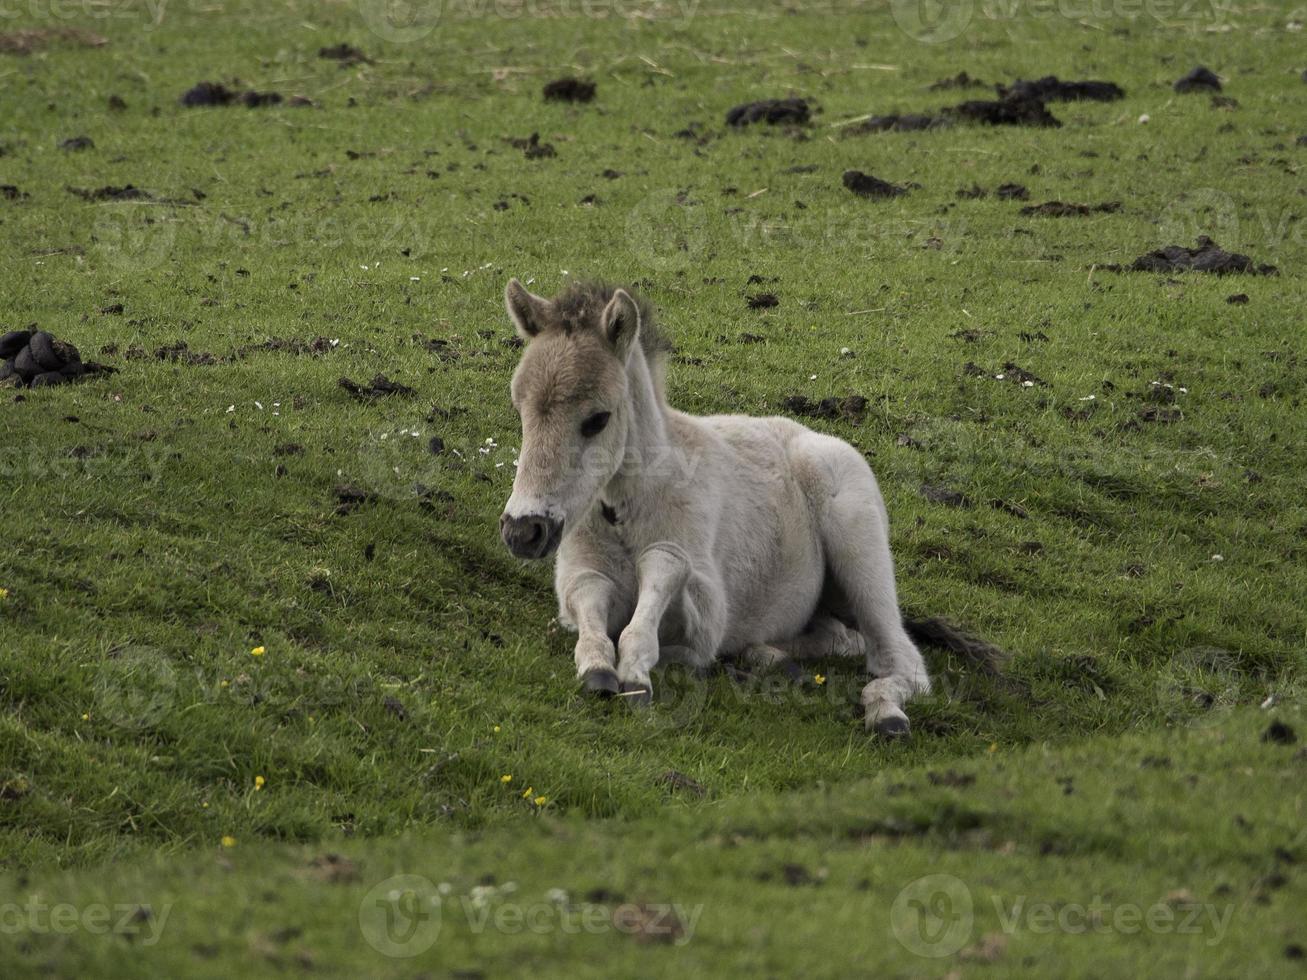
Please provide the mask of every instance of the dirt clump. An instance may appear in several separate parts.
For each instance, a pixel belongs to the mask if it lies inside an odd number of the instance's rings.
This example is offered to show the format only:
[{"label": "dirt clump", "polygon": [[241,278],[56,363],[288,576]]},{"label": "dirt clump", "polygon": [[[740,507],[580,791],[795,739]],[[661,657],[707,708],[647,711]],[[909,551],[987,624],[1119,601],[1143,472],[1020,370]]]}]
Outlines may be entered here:
[{"label": "dirt clump", "polygon": [[391,395],[411,395],[415,393],[414,389],[389,379],[383,374],[377,374],[368,385],[361,385],[346,377],[339,378],[338,386],[344,389],[357,399],[368,400]]},{"label": "dirt clump", "polygon": [[1225,252],[1208,236],[1199,236],[1195,249],[1172,245],[1138,256],[1129,266],[1110,265],[1102,267],[1114,271],[1177,272],[1191,271],[1211,273],[1220,275],[1238,273],[1258,275],[1275,275],[1279,272],[1275,266],[1255,263],[1248,255]]},{"label": "dirt clump", "polygon": [[[261,92],[253,90],[237,91],[229,88],[221,83],[202,81],[183,94],[179,101],[183,107],[201,107],[243,105],[249,108],[258,108],[280,104],[285,100],[281,94],[273,91]],[[297,97],[291,100],[291,104],[298,106],[312,104],[310,100]]]},{"label": "dirt clump", "polygon": [[859,423],[865,416],[867,408],[867,400],[863,395],[851,394],[843,398],[829,397],[814,402],[806,396],[797,394],[786,397],[781,404],[784,410],[798,416],[830,420],[844,420]]},{"label": "dirt clump", "polygon": [[857,170],[848,170],[843,174],[842,181],[844,186],[856,195],[867,198],[889,198],[902,195],[907,192],[907,188],[892,184],[876,177]]},{"label": "dirt clump", "polygon": [[1042,204],[1024,207],[1020,210],[1020,214],[1024,216],[1067,217],[1085,216],[1095,213],[1115,213],[1121,210],[1121,201],[1112,201],[1091,205],[1056,201],[1050,201]]},{"label": "dirt clump", "polygon": [[522,151],[526,159],[540,159],[556,157],[557,151],[551,143],[541,143],[538,131],[525,138],[515,138],[511,137],[506,140],[511,146]]},{"label": "dirt clump", "polygon": [[1207,92],[1222,92],[1222,85],[1218,75],[1202,65],[1196,67],[1173,84],[1173,89],[1178,93]]},{"label": "dirt clump", "polygon": [[70,343],[57,339],[48,332],[29,329],[6,332],[0,339],[0,387],[29,387],[33,388],[66,383],[91,375],[113,373],[114,369],[93,362],[83,363],[78,349]]},{"label": "dirt clump", "polygon": [[1009,86],[997,86],[999,98],[1032,98],[1046,102],[1057,101],[1113,101],[1123,99],[1126,93],[1116,83],[1095,80],[1077,81],[1063,81],[1051,75],[1033,81],[1017,80]]},{"label": "dirt clump", "polygon": [[319,48],[318,57],[322,59],[333,60],[340,62],[343,68],[359,64],[372,64],[373,62],[361,49],[344,42],[335,45]]},{"label": "dirt clump", "polygon": [[944,110],[944,112],[968,121],[989,125],[1013,125],[1052,128],[1061,127],[1062,123],[1049,112],[1041,99],[1025,96],[1012,96],[996,100],[972,100]]},{"label": "dirt clump", "polygon": [[578,103],[589,103],[595,98],[597,86],[594,81],[571,77],[563,77],[547,83],[543,88],[542,93],[545,101],[556,101]]},{"label": "dirt clump", "polygon": [[948,78],[940,79],[928,86],[929,91],[940,91],[956,89],[977,88],[988,88],[988,83],[976,78],[971,77],[966,71],[961,71],[958,75]]},{"label": "dirt clump", "polygon": [[731,126],[740,127],[759,122],[764,122],[772,125],[781,124],[803,125],[810,121],[811,111],[807,101],[802,98],[788,98],[782,99],[762,100],[735,106],[727,112],[726,123]]}]

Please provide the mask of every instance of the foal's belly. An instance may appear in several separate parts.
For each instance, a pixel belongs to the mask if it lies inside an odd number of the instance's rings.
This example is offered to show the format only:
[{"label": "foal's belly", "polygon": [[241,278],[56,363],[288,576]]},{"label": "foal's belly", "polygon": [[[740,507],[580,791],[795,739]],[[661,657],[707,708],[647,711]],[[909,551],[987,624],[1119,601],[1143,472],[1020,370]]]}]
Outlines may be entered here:
[{"label": "foal's belly", "polygon": [[[779,642],[800,634],[810,621],[821,597],[825,577],[824,556],[811,504],[792,469],[784,463],[785,439],[776,439],[766,420],[757,420],[758,427],[774,439],[758,438],[750,448],[771,458],[754,464],[769,467],[765,475],[752,480],[737,472],[735,485],[739,488],[724,503],[716,557],[727,598],[728,622],[722,650],[731,653],[753,643]],[[740,468],[747,470],[750,459]]]}]

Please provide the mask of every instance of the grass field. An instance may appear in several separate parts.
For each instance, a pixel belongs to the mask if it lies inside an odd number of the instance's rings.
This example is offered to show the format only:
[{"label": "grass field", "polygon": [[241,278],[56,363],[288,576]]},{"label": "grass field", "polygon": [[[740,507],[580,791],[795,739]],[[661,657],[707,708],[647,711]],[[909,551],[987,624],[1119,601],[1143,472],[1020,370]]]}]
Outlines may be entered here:
[{"label": "grass field", "polygon": [[[1301,975],[1307,962],[1302,695],[1307,623],[1303,311],[1307,306],[1305,11],[1288,4],[955,4],[413,3],[407,20],[383,3],[86,3],[0,6],[0,186],[0,332],[37,324],[118,373],[56,388],[0,391],[0,590],[0,959],[6,975],[607,976],[746,972],[764,976]],[[910,744],[870,741],[856,712],[857,664],[820,664],[824,684],[664,676],[651,712],[581,700],[546,568],[514,562],[496,537],[518,439],[507,384],[517,357],[501,294],[511,274],[550,294],[574,274],[630,282],[654,303],[676,347],[668,384],[672,403],[693,412],[793,413],[800,401],[862,395],[864,411],[804,420],[863,449],[885,489],[905,608],[957,620],[1013,653],[997,681],[928,650],[939,691],[913,706]],[[1053,74],[1118,82],[1124,101],[1048,103],[1061,128],[971,126],[851,135],[850,120],[989,97],[988,89],[929,89],[962,71],[991,83]],[[1110,271],[1147,252],[1205,236],[1280,270],[1275,276]],[[730,106],[794,94],[818,108],[810,125],[726,127]],[[202,79],[284,96],[277,106],[184,108],[179,97]],[[598,83],[591,104],[544,102],[542,85],[572,74]],[[860,199],[840,183],[853,168],[908,188],[892,200]],[[1225,102],[1170,87],[1198,63],[1222,75]],[[360,401],[337,384],[381,373],[415,392]],[[1120,208],[1059,219],[1020,212],[1051,200]],[[367,56],[345,64],[318,52],[344,41]]]}]

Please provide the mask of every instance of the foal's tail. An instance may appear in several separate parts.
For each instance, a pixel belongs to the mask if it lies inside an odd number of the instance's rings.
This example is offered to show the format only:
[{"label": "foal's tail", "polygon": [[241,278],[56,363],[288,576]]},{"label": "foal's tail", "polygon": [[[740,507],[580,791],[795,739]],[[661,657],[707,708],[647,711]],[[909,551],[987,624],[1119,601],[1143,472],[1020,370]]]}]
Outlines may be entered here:
[{"label": "foal's tail", "polygon": [[985,641],[966,633],[942,618],[913,618],[905,616],[903,622],[904,627],[914,642],[942,647],[959,655],[979,668],[985,673],[993,675],[999,674],[1008,656],[1003,650]]}]

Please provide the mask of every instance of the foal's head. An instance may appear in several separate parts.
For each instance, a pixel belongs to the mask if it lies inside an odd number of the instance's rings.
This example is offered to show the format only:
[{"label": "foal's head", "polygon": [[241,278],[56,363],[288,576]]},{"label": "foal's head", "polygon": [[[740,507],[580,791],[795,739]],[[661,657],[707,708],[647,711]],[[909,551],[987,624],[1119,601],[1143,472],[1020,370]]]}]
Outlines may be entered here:
[{"label": "foal's head", "polygon": [[650,323],[642,339],[642,307],[625,290],[576,284],[552,300],[534,295],[512,278],[505,291],[507,309],[527,347],[511,382],[512,401],[522,421],[523,440],[513,491],[501,520],[501,535],[508,548],[519,558],[536,559],[552,555],[567,528],[576,527],[622,464],[630,421],[628,366],[653,336]]}]

